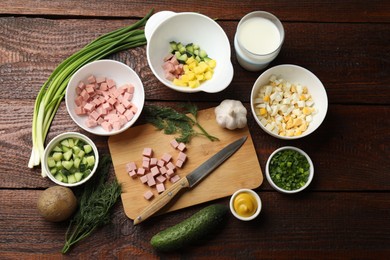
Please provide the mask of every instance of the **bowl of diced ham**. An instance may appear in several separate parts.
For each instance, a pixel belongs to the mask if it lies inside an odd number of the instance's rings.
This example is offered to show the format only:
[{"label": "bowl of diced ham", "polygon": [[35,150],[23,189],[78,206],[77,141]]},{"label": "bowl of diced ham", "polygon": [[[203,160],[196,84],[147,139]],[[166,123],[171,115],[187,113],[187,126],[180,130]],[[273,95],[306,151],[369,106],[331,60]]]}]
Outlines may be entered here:
[{"label": "bowl of diced ham", "polygon": [[71,78],[68,84],[66,92],[66,106],[69,114],[76,124],[84,130],[93,134],[104,136],[114,135],[123,132],[134,124],[140,115],[144,105],[145,96],[142,82],[136,72],[124,63],[112,60],[99,60],[87,64],[79,69]]},{"label": "bowl of diced ham", "polygon": [[231,82],[234,73],[231,61],[231,52],[229,40],[225,32],[217,22],[205,15],[192,12],[187,12],[177,13],[164,11],[154,14],[147,23],[145,29],[145,33],[147,40],[147,57],[148,63],[153,73],[162,84],[176,91],[188,93],[201,92],[214,93],[219,92],[228,87]]},{"label": "bowl of diced ham", "polygon": [[302,138],[314,132],[322,123],[325,118],[328,107],[328,100],[326,91],[324,86],[317,76],[307,69],[296,65],[289,64],[285,64],[270,68],[262,73],[254,83],[251,94],[251,108],[253,116],[260,127],[269,134],[280,139],[289,140]]}]

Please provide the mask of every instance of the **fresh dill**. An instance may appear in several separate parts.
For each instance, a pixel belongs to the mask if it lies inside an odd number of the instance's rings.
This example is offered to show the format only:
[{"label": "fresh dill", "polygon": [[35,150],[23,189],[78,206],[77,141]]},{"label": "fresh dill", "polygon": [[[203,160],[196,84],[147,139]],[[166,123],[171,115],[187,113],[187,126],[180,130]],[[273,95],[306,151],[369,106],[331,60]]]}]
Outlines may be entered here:
[{"label": "fresh dill", "polygon": [[[187,103],[180,106],[184,109],[184,113],[181,113],[174,109],[170,107],[165,107],[153,105],[145,105],[143,110],[147,122],[150,123],[160,130],[164,130],[164,133],[169,135],[176,134],[180,134],[176,139],[178,142],[189,143],[192,137],[197,136],[204,136],[211,141],[218,141],[218,138],[209,134],[199,123],[197,119],[198,114],[198,110],[197,106],[191,103]],[[200,131],[196,131],[194,128],[195,125]]]},{"label": "fresh dill", "polygon": [[79,207],[76,213],[70,221],[65,237],[65,244],[61,251],[64,255],[75,244],[88,236],[99,227],[104,225],[110,222],[110,211],[118,199],[121,193],[121,187],[116,179],[110,182],[107,182],[109,170],[111,163],[111,157],[107,155],[101,158],[98,169],[94,176],[85,184],[84,189],[80,191],[82,193],[78,196],[79,202]]}]

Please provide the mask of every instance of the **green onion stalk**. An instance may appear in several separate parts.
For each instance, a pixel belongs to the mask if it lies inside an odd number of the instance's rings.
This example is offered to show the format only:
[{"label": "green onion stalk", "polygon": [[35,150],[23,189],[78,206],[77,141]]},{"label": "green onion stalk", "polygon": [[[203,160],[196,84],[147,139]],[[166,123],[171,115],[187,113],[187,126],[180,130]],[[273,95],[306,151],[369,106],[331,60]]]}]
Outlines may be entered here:
[{"label": "green onion stalk", "polygon": [[[146,22],[153,13],[153,8],[144,18],[129,26],[121,28],[103,35],[99,37],[66,59],[58,65],[41,88],[35,101],[32,125],[32,139],[33,145],[28,167],[32,168],[39,165],[44,152],[44,143],[52,121],[65,95],[66,88],[69,81],[73,74],[80,68],[86,64],[93,61],[98,60],[111,54],[127,49],[145,45],[146,41],[144,30],[140,28],[146,24]],[[41,176],[46,176],[43,170]]]}]

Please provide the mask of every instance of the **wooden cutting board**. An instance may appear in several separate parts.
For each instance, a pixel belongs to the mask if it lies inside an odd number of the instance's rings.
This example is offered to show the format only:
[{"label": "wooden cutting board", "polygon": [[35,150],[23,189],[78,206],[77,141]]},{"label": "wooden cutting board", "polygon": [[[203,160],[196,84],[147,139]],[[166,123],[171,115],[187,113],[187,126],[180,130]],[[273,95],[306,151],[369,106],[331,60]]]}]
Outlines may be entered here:
[{"label": "wooden cutting board", "polygon": [[[186,152],[188,159],[182,169],[178,169],[177,173],[182,177],[188,174],[197,167],[228,144],[243,136],[248,136],[247,140],[241,148],[213,172],[194,187],[178,195],[173,202],[161,210],[159,214],[180,209],[205,202],[232,195],[237,190],[243,188],[255,189],[262,184],[263,176],[250,133],[247,127],[243,129],[231,131],[220,127],[216,122],[213,108],[199,111],[198,120],[208,133],[219,138],[220,141],[211,142],[205,137],[194,137],[187,146]],[[153,149],[153,157],[161,158],[164,153],[170,153],[175,160],[179,152],[170,146],[170,141],[175,137],[171,135],[166,135],[150,124],[146,124],[131,128],[120,134],[110,137],[108,142],[116,176],[118,180],[122,185],[122,201],[126,215],[132,220],[151,202],[144,199],[143,194],[151,188],[141,182],[139,178],[131,179],[126,170],[126,163],[135,162],[139,168],[142,164],[142,153],[144,148],[149,147]],[[156,189],[152,188],[154,195],[158,196]],[[165,186],[169,187],[171,183],[167,181]]]}]

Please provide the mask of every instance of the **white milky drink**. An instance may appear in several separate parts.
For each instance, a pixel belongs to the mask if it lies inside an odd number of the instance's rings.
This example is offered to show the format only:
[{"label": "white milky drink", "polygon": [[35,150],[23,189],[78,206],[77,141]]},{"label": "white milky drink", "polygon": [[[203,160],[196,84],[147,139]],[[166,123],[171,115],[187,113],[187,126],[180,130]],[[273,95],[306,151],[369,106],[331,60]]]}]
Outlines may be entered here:
[{"label": "white milky drink", "polygon": [[251,52],[255,54],[263,55],[268,54],[274,51],[279,47],[281,40],[279,31],[276,25],[269,20],[261,17],[253,17],[243,22],[240,26],[240,30],[238,33],[238,40],[244,48]]},{"label": "white milky drink", "polygon": [[244,69],[251,71],[257,71],[266,67],[274,59],[275,59],[280,51],[284,38],[284,30],[283,26],[277,17],[267,12],[261,11],[255,11],[244,16],[240,21],[237,27],[237,30],[234,39],[234,43],[237,60]]}]

